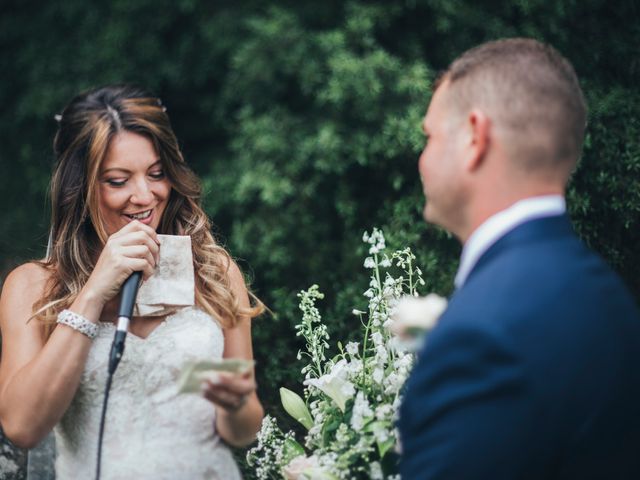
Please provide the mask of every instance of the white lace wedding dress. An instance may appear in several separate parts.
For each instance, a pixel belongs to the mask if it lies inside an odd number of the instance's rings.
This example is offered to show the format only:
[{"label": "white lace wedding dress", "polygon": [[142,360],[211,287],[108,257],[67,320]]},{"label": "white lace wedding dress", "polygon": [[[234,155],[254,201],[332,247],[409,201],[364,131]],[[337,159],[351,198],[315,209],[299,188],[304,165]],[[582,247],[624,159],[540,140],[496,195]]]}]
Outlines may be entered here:
[{"label": "white lace wedding dress", "polygon": [[[241,478],[233,457],[215,431],[215,406],[200,396],[193,394],[177,394],[177,380],[182,364],[188,360],[220,358],[223,352],[224,338],[220,327],[204,312],[195,308],[185,308],[168,317],[145,339],[129,334],[126,341],[125,352],[113,379],[107,412],[102,452],[101,479],[208,480],[232,480]],[[109,354],[114,332],[113,324],[101,324],[98,336],[94,340],[78,390],[69,408],[55,429],[57,451],[56,468],[56,480],[95,479],[99,424],[103,400]]]}]

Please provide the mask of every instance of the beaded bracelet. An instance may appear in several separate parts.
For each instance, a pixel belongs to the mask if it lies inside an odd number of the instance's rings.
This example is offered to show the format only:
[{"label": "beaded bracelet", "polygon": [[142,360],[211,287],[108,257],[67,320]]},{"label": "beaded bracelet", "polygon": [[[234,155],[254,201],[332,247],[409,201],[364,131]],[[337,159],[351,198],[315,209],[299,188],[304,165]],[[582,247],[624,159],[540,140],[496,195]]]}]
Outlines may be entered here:
[{"label": "beaded bracelet", "polygon": [[58,314],[57,319],[57,323],[66,325],[78,331],[91,339],[95,338],[98,332],[98,327],[95,323],[91,322],[82,316],[74,312],[65,309]]}]

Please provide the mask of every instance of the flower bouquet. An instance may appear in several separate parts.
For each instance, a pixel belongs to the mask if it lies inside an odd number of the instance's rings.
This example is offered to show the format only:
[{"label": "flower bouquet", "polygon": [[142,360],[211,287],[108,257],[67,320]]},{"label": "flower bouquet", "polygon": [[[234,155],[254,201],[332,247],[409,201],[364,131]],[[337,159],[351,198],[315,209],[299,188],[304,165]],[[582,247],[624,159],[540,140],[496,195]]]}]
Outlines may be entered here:
[{"label": "flower bouquet", "polygon": [[[296,326],[297,334],[306,340],[306,350],[298,352],[298,359],[306,358],[308,362],[301,371],[304,376],[304,399],[291,390],[280,388],[283,408],[307,430],[303,444],[299,443],[292,432],[282,433],[273,417],[266,415],[259,435],[257,445],[247,453],[247,459],[259,479],[399,479],[397,463],[399,451],[397,432],[394,425],[401,400],[401,389],[414,363],[413,351],[421,343],[422,338],[446,306],[446,301],[434,295],[418,300],[417,288],[425,283],[409,248],[387,255],[383,233],[375,228],[371,234],[365,233],[363,239],[369,246],[369,254],[363,265],[371,271],[370,285],[363,295],[368,298],[368,311],[353,310],[365,329],[361,342],[337,343],[338,354],[328,360],[325,353],[329,347],[329,336],[315,302],[323,297],[316,284],[299,294],[302,322]],[[400,273],[394,277],[392,270]]]}]

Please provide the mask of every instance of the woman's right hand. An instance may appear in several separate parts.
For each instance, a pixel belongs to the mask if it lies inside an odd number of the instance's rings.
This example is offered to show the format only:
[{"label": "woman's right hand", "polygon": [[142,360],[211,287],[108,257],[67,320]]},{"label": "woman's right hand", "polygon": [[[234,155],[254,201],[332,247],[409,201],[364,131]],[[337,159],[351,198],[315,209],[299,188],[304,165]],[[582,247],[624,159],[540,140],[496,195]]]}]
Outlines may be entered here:
[{"label": "woman's right hand", "polygon": [[109,237],[102,251],[91,275],[83,290],[89,292],[103,305],[116,296],[125,280],[135,271],[142,271],[144,280],[148,279],[153,274],[158,261],[159,249],[159,242],[157,234],[154,229],[138,221],[134,220]]}]

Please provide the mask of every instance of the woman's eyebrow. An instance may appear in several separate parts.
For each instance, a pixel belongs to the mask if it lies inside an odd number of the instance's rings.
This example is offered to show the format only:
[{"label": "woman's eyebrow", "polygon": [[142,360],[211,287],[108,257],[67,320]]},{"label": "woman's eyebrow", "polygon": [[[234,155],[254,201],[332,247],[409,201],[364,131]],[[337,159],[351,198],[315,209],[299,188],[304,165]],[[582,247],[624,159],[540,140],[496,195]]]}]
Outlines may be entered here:
[{"label": "woman's eyebrow", "polygon": [[118,171],[128,173],[130,173],[130,170],[122,168],[114,167],[112,168],[107,169],[103,171],[102,170],[102,174],[106,174],[106,173],[114,171]]},{"label": "woman's eyebrow", "polygon": [[[102,175],[112,171],[118,171],[126,173],[131,173],[131,171],[125,168],[117,167],[113,167],[102,171]],[[151,165],[146,169],[148,170],[156,166],[162,162],[158,160]]]}]

